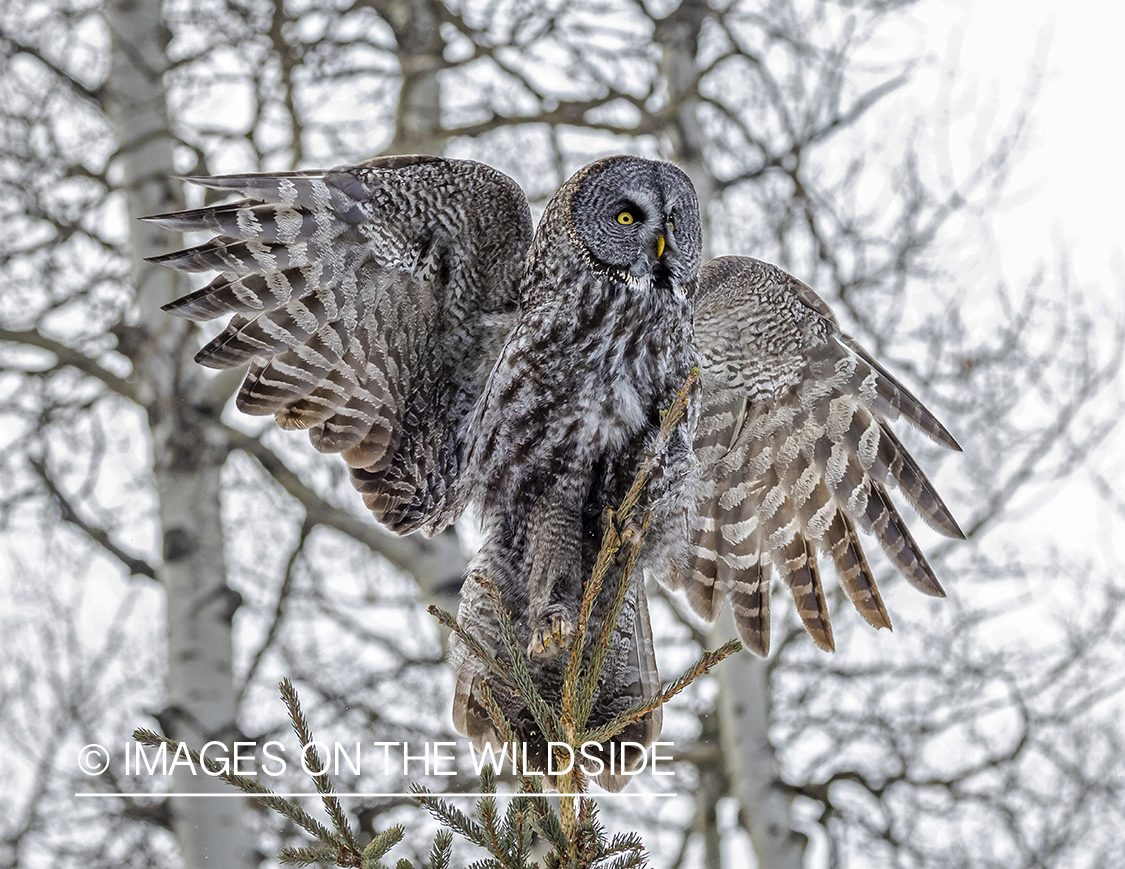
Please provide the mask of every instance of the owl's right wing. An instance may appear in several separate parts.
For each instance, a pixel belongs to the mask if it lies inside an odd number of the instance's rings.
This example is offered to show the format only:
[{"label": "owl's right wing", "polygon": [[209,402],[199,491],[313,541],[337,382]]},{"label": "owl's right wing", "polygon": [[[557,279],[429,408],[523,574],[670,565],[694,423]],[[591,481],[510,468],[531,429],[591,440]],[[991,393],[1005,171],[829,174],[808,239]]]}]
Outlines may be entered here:
[{"label": "owl's right wing", "polygon": [[217,237],[198,247],[152,258],[153,262],[188,272],[216,270],[221,273],[208,285],[164,307],[173,314],[201,322],[233,313],[225,329],[197,354],[196,361],[213,368],[249,367],[236,404],[247,414],[272,414],[283,429],[307,429],[318,450],[342,454],[368,507],[391,531],[435,533],[455,518],[463,505],[458,483],[463,456],[462,427],[513,321],[532,228],[526,197],[512,178],[479,163],[431,157],[381,157],[356,166],[320,171],[191,178],[192,183],[245,197],[233,203],[147,218],[173,230],[214,232]]},{"label": "owl's right wing", "polygon": [[788,585],[804,625],[820,648],[833,649],[832,632],[818,570],[817,551],[832,559],[845,591],[863,618],[877,628],[891,625],[858,539],[856,526],[875,536],[897,569],[924,594],[945,595],[887,492],[887,486],[897,487],[931,527],[952,538],[964,537],[943,501],[888,425],[901,416],[943,446],[960,450],[953,438],[928,410],[852,339],[841,332],[828,306],[810,288],[775,266],[746,257],[723,257],[709,262],[702,272],[694,322],[696,341],[702,360],[702,408],[695,446],[703,472],[687,566],[672,582],[682,587],[696,613],[714,620],[725,598],[731,604],[738,632],[748,648],[763,656],[769,650],[771,568]]}]

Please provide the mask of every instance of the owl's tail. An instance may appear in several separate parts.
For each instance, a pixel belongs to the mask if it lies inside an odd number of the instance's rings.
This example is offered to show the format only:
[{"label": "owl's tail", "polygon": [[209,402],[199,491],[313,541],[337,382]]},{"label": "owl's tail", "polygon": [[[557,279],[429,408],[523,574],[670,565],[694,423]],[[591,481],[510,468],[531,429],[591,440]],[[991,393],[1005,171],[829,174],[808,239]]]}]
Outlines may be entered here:
[{"label": "owl's tail", "polygon": [[[485,752],[490,747],[496,757],[505,750],[504,739],[496,723],[481,700],[481,688],[486,684],[506,715],[517,740],[517,756],[527,759],[530,770],[547,770],[547,744],[523,703],[495,679],[481,660],[472,655],[460,639],[454,635],[451,639],[450,657],[457,677],[453,703],[453,723],[458,733],[468,738],[477,752]],[[636,587],[636,607],[623,667],[607,667],[595,701],[592,719],[607,717],[653,697],[660,691],[646,594],[642,583],[637,582]],[[659,738],[662,726],[662,710],[658,707],[649,714],[628,726],[617,736],[602,743],[576,747],[586,759],[581,762],[592,772],[599,768],[593,765],[600,761],[600,771],[590,777],[606,791],[619,792],[647,765],[647,750]],[[488,646],[488,638],[498,636],[498,631],[485,629],[478,637]],[[475,607],[471,594],[462,601],[462,612]],[[555,776],[545,776],[543,780],[549,788],[558,788]]]}]

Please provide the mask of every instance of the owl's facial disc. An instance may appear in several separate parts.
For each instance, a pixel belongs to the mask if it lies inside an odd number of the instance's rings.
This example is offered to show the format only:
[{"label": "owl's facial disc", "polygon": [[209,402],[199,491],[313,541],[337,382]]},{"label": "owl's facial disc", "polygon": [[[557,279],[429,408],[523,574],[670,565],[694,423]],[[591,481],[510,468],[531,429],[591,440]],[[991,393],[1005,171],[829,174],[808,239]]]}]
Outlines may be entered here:
[{"label": "owl's facial disc", "polygon": [[594,164],[589,168],[572,203],[574,222],[580,241],[598,266],[609,272],[633,279],[651,278],[657,286],[687,285],[693,282],[698,272],[700,247],[698,208],[693,188],[684,173],[670,164],[629,157],[616,157]]}]

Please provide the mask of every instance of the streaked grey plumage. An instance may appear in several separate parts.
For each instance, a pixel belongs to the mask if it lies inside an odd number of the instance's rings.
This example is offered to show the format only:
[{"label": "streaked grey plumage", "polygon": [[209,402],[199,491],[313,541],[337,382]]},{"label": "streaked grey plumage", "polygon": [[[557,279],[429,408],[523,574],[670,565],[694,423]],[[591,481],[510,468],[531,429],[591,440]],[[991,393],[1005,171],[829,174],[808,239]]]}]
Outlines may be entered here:
[{"label": "streaked grey plumage", "polygon": [[[273,414],[284,428],[307,428],[318,450],[341,453],[374,516],[398,533],[439,531],[475,502],[487,535],[472,569],[493,579],[529,657],[536,684],[550,701],[558,698],[571,627],[600,542],[603,508],[619,503],[655,439],[660,417],[695,364],[703,368],[702,387],[661,455],[643,507],[652,517],[640,566],[673,588],[683,587],[694,611],[711,620],[729,598],[741,638],[760,655],[768,652],[770,570],[784,579],[815,642],[831,649],[832,637],[817,568],[817,551],[829,555],[860,614],[877,628],[890,624],[857,538],[856,525],[877,537],[901,572],[927,594],[942,591],[885,490],[895,484],[935,529],[961,535],[947,508],[887,425],[900,415],[948,447],[957,444],[919,402],[845,335],[814,291],[775,267],[744,257],[721,257],[700,270],[700,225],[695,194],[685,174],[669,164],[628,157],[608,158],[585,167],[555,193],[533,238],[527,202],[514,181],[482,164],[428,157],[393,157],[328,171],[191,179],[246,198],[230,204],[150,218],[174,229],[216,232],[212,242],[153,260],[181,270],[220,270],[212,284],[166,306],[172,313],[203,321],[233,312],[228,327],[196,356],[211,368],[250,367],[236,403],[247,413]],[[635,580],[619,620],[591,719],[596,725],[659,689],[643,582]],[[477,699],[486,672],[456,641],[451,653],[458,677],[453,716],[457,729],[479,743],[498,738]],[[496,620],[471,581],[464,588],[458,619],[498,652]],[[489,688],[524,738],[535,739],[523,699],[488,681]],[[618,738],[648,745],[660,734],[659,711]],[[595,606],[593,635],[607,608],[611,582]],[[628,779],[606,773],[598,780],[615,789]]]},{"label": "streaked grey plumage", "polygon": [[[696,288],[701,242],[696,197],[686,175],[670,165],[620,156],[592,164],[572,177],[548,204],[531,247],[517,322],[498,358],[468,430],[470,484],[488,536],[474,567],[498,583],[520,640],[528,650],[535,683],[550,702],[559,700],[567,657],[560,652],[577,617],[584,581],[591,573],[602,537],[602,509],[621,502],[656,436],[661,418],[698,359],[691,337],[691,307]],[[626,599],[590,723],[599,724],[651,694],[658,686],[643,586],[638,584]],[[651,562],[686,543],[685,508],[694,486],[691,440],[695,407],[687,424],[676,432],[664,460],[666,470],[645,494],[652,517],[644,559]],[[454,715],[461,732],[497,737],[474,698],[485,670],[455,642],[451,653],[459,675]],[[492,612],[478,600],[481,590],[470,582],[465,588],[458,617],[479,636],[497,636]],[[659,734],[659,716],[654,714],[620,739],[648,745]],[[511,720],[527,719],[522,699],[493,684],[492,689]],[[595,606],[590,645],[609,605],[615,582],[608,582]],[[606,772],[599,780],[608,787],[625,783]],[[626,226],[616,220],[627,209],[636,217]]]}]

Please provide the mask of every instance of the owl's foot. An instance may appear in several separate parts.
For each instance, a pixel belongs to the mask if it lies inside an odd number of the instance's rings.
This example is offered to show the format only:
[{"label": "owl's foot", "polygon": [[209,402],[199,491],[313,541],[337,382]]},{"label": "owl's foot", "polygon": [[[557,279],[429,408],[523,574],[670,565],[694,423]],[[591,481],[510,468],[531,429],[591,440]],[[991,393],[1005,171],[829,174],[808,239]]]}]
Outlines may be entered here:
[{"label": "owl's foot", "polygon": [[629,519],[620,530],[620,546],[615,558],[617,565],[624,565],[635,547],[639,544],[642,533],[642,527],[639,522]]},{"label": "owl's foot", "polygon": [[572,629],[571,623],[562,614],[554,614],[546,618],[544,622],[532,627],[532,637],[527,651],[529,656],[533,658],[551,658],[568,648]]},{"label": "owl's foot", "polygon": [[618,534],[620,542],[615,558],[615,563],[619,566],[624,565],[632,551],[639,543],[643,529],[642,525],[631,518],[627,520],[622,524],[614,510],[607,506],[603,511],[601,518],[603,530],[611,523]]}]

